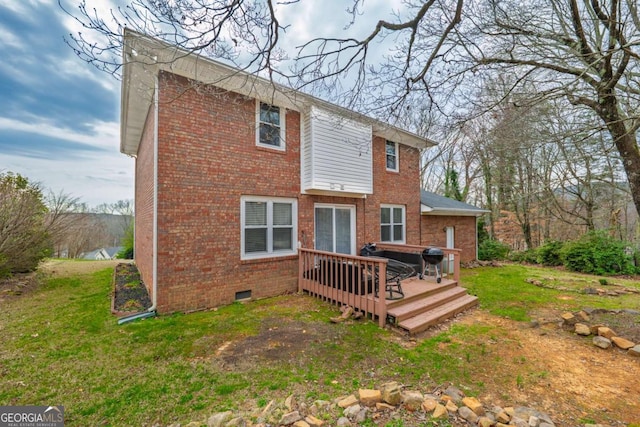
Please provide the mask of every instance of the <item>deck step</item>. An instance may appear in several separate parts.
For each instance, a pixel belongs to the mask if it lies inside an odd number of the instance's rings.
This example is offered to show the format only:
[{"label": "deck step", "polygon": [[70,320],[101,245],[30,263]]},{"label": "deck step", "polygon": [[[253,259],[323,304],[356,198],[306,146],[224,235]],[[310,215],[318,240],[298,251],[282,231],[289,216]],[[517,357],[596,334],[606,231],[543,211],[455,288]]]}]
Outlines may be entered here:
[{"label": "deck step", "polygon": [[405,304],[392,307],[388,310],[387,314],[395,318],[396,322],[400,322],[407,319],[418,315],[425,312],[433,310],[437,307],[464,296],[467,295],[465,289],[459,286],[455,286],[436,293],[428,295],[420,299],[415,299]]},{"label": "deck step", "polygon": [[413,290],[410,292],[405,292],[405,296],[403,299],[391,301],[390,299],[387,303],[390,310],[399,306],[407,305],[409,303],[417,300],[421,300],[430,296],[435,295],[450,289],[459,288],[457,281],[444,280],[440,283],[430,282],[426,282],[416,279],[409,284],[403,283],[403,289],[408,286],[412,286]]},{"label": "deck step", "polygon": [[410,335],[421,332],[436,324],[454,316],[459,313],[478,305],[478,298],[470,295],[464,295],[454,300],[441,305],[431,310],[402,321],[398,323],[399,327],[408,331]]}]

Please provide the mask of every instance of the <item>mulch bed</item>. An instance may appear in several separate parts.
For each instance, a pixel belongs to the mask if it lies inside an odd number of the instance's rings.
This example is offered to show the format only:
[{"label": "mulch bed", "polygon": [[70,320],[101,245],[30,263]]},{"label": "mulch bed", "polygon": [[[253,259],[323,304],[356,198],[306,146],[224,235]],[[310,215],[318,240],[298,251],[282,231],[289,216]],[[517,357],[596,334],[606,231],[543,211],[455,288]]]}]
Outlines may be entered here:
[{"label": "mulch bed", "polygon": [[152,304],[147,289],[141,279],[140,274],[135,264],[129,263],[119,263],[114,270],[114,288],[112,312],[117,315],[128,315],[147,310]]}]

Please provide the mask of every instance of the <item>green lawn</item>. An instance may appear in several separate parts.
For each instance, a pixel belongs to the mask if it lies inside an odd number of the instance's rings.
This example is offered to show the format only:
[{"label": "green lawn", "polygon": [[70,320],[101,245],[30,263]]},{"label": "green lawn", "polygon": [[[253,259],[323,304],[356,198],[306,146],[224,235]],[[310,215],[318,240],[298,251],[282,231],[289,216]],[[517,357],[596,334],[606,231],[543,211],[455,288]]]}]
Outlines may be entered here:
[{"label": "green lawn", "polygon": [[[285,397],[294,392],[303,400],[330,399],[391,380],[426,388],[448,381],[463,386],[470,396],[481,393],[485,385],[472,374],[492,361],[483,343],[501,332],[494,327],[455,325],[447,331],[406,348],[393,332],[378,328],[375,322],[332,324],[327,320],[338,313],[336,308],[306,296],[292,295],[224,307],[214,311],[166,316],[119,325],[109,311],[112,268],[90,274],[48,279],[38,290],[0,304],[0,405],[64,405],[66,426],[133,426],[189,422],[226,409],[260,408],[272,399]],[[521,320],[527,320],[529,311],[540,305],[554,304],[572,309],[590,301],[576,293],[577,299],[567,302],[556,298],[556,292],[525,284],[524,279],[537,272],[542,276],[551,275],[552,271],[510,266],[497,269],[484,268],[466,271],[462,279],[471,292],[479,296],[482,307],[493,313]],[[255,359],[239,357],[236,361],[217,356],[219,349],[230,343],[243,347]],[[299,348],[276,333],[285,331],[296,330],[300,337],[311,337]],[[613,302],[597,302],[606,305],[622,305],[633,302],[622,297]],[[261,335],[273,334],[274,341],[250,342]],[[271,351],[280,351],[283,357],[268,358]]]}]

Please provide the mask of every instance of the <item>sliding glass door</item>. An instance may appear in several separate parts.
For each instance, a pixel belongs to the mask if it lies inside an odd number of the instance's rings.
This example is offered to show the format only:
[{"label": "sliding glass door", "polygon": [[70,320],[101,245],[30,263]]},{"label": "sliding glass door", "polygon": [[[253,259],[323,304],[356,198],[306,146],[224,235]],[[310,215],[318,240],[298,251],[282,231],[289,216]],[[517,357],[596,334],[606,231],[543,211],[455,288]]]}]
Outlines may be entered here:
[{"label": "sliding glass door", "polygon": [[332,252],[355,255],[355,206],[343,205],[335,205],[315,204],[315,249]]}]

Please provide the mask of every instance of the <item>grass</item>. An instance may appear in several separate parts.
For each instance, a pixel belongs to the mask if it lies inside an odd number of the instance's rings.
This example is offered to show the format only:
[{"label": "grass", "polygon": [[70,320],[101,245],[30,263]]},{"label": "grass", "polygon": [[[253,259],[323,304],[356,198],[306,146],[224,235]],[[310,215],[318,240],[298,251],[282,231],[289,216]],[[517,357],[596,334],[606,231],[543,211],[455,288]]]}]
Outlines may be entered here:
[{"label": "grass", "polygon": [[[66,425],[137,426],[203,420],[215,412],[251,407],[262,408],[272,399],[284,398],[292,393],[310,402],[317,399],[327,400],[393,380],[425,390],[448,381],[462,386],[470,396],[482,393],[484,383],[476,374],[499,362],[486,343],[500,338],[502,331],[496,326],[455,324],[446,331],[419,342],[414,348],[404,348],[392,332],[378,328],[373,322],[331,325],[327,319],[336,316],[336,309],[310,297],[291,295],[243,304],[237,303],[212,311],[186,315],[176,314],[119,325],[109,311],[112,269],[105,269],[94,273],[52,278],[36,291],[1,303],[0,326],[3,342],[0,348],[0,402],[4,405],[64,405]],[[463,280],[488,311],[518,320],[527,320],[531,310],[549,305],[572,309],[592,301],[578,293],[573,301],[558,299],[559,292],[526,284],[523,280],[531,275],[548,276],[552,271],[510,266],[500,269],[476,269],[465,272]],[[240,369],[221,363],[215,354],[226,342],[242,343],[259,335],[268,324],[282,327],[292,322],[309,331],[322,331],[291,357],[275,360],[243,361]],[[546,372],[532,371],[523,358],[522,371],[510,380],[520,387],[545,376]],[[388,426],[402,426],[402,420],[393,420]],[[624,304],[622,296],[619,303],[604,301],[605,305]]]}]

